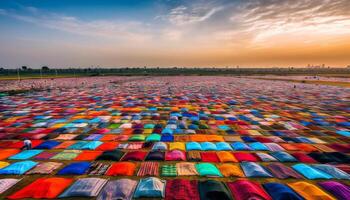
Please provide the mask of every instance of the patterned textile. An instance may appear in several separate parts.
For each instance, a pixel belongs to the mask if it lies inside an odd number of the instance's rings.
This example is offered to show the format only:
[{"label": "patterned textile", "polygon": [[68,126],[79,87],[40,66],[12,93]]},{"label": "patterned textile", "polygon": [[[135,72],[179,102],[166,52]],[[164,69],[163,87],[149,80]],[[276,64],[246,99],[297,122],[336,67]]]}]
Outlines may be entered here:
[{"label": "patterned textile", "polygon": [[177,170],[175,165],[163,165],[162,168],[162,176],[166,176],[173,177],[177,176]]},{"label": "patterned textile", "polygon": [[138,170],[137,176],[158,176],[159,174],[159,163],[157,162],[143,162],[140,167],[139,172]]}]

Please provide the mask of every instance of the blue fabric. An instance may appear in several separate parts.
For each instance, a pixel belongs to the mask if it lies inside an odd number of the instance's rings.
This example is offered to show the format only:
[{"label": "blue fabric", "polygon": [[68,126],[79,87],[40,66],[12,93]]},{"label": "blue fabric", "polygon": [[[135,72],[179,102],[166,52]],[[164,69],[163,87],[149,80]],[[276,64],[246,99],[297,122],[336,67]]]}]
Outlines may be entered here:
[{"label": "blue fabric", "polygon": [[167,150],[167,146],[166,143],[162,142],[157,142],[153,145],[152,150]]},{"label": "blue fabric", "polygon": [[277,151],[275,152],[271,152],[270,155],[271,155],[281,162],[298,162],[298,160],[293,157],[293,156],[286,152],[281,151]]},{"label": "blue fabric", "polygon": [[134,194],[134,198],[146,197],[155,198],[164,198],[165,194],[165,181],[154,177],[148,177],[150,178],[141,179],[136,189]]},{"label": "blue fabric", "polygon": [[174,136],[172,135],[162,135],[161,137],[161,141],[164,142],[170,142],[174,141]]},{"label": "blue fabric", "polygon": [[90,142],[89,142],[83,145],[81,149],[86,150],[93,150],[95,149],[102,144],[104,143],[100,141],[92,141]]},{"label": "blue fabric", "polygon": [[77,175],[81,175],[83,174],[88,170],[91,165],[91,163],[87,162],[78,162],[76,163],[72,163],[66,166],[57,173],[59,175],[68,175],[72,174]]},{"label": "blue fabric", "polygon": [[186,149],[187,151],[196,150],[202,150],[202,149],[201,145],[197,142],[189,142],[187,143],[186,144]]},{"label": "blue fabric", "polygon": [[13,163],[8,166],[7,166],[4,168],[0,169],[0,174],[15,175],[21,175],[23,174],[38,164],[37,162],[31,161],[23,161],[19,162]]},{"label": "blue fabric", "polygon": [[225,125],[220,125],[217,127],[221,130],[226,131],[231,129],[229,126]]},{"label": "blue fabric", "polygon": [[230,145],[232,146],[234,150],[241,151],[247,150],[249,150],[247,151],[252,150],[248,145],[242,142],[235,142]]},{"label": "blue fabric", "polygon": [[350,131],[336,131],[337,134],[347,137],[350,137]]},{"label": "blue fabric", "polygon": [[162,130],[161,134],[168,134],[173,135],[173,130],[169,128],[166,128]]},{"label": "blue fabric", "polygon": [[267,191],[272,198],[274,200],[302,200],[304,199],[295,192],[292,189],[285,185],[280,183],[267,183],[263,184],[264,189]]},{"label": "blue fabric", "polygon": [[28,159],[32,157],[37,155],[43,151],[44,150],[27,150],[23,151],[17,154],[10,157],[9,159],[13,159],[18,160]]},{"label": "blue fabric", "polygon": [[222,151],[231,151],[233,150],[231,146],[226,142],[220,142],[216,143],[217,150]]},{"label": "blue fabric", "polygon": [[249,144],[248,144],[253,150],[262,151],[268,151],[269,149],[268,150],[267,146],[260,142],[254,142]]},{"label": "blue fabric", "polygon": [[51,149],[60,144],[60,142],[53,140],[48,140],[44,142],[35,147],[35,149]]},{"label": "blue fabric", "polygon": [[344,179],[348,180],[350,179],[350,175],[343,171],[331,165],[323,164],[315,164],[311,166],[317,169],[330,175],[337,179]]},{"label": "blue fabric", "polygon": [[244,162],[240,164],[244,172],[247,177],[273,177],[269,172],[264,169],[264,167],[263,167],[257,163],[253,162]]},{"label": "blue fabric", "polygon": [[78,149],[78,150],[82,149],[83,146],[89,142],[87,141],[79,141],[75,143],[68,147],[67,149]]},{"label": "blue fabric", "polygon": [[304,176],[308,179],[331,179],[332,177],[332,176],[328,174],[314,168],[306,164],[299,163],[301,164],[296,164],[292,166],[293,169]]},{"label": "blue fabric", "polygon": [[215,144],[211,142],[202,142],[201,145],[202,150],[207,151],[217,150],[217,149]]},{"label": "blue fabric", "polygon": [[245,142],[259,142],[257,140],[249,136],[242,136],[241,139]]}]

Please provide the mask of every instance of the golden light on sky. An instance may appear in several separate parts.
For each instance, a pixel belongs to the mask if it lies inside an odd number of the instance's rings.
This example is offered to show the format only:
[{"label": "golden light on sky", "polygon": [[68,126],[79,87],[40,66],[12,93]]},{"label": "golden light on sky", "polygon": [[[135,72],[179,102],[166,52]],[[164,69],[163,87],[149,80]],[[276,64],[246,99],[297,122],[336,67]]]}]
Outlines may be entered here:
[{"label": "golden light on sky", "polygon": [[75,66],[79,67],[98,66],[113,67],[130,66],[194,66],[221,67],[228,66],[257,67],[288,66],[301,67],[310,64],[324,64],[328,66],[350,66],[350,1],[346,0],[225,0],[208,1],[200,0],[187,1],[183,0],[125,1],[81,1],[55,0],[49,1],[41,0],[16,1],[4,0],[0,2],[0,43],[0,66],[17,67],[21,65],[36,67],[47,65],[58,67]]}]

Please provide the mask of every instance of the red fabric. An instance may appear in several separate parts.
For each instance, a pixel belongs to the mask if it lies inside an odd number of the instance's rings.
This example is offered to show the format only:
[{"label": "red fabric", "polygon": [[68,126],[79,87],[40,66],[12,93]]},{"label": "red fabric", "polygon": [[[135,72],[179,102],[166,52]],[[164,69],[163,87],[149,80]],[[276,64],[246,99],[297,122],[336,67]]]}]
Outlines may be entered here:
[{"label": "red fabric", "polygon": [[261,161],[258,158],[258,157],[251,153],[240,152],[236,152],[232,154],[235,156],[233,157],[237,157],[236,158],[239,162],[246,161],[256,162]]},{"label": "red fabric", "polygon": [[105,174],[105,175],[110,176],[133,176],[136,168],[136,164],[131,162],[118,162],[111,165],[111,166]]},{"label": "red fabric", "polygon": [[10,146],[15,142],[11,141],[0,141],[0,148],[9,148],[9,146]]},{"label": "red fabric", "polygon": [[74,160],[79,161],[86,161],[95,160],[98,156],[102,154],[102,151],[86,150],[85,150],[77,156]]},{"label": "red fabric", "polygon": [[147,154],[147,152],[139,151],[132,151],[134,152],[129,152],[125,154],[121,160],[122,161],[130,161],[128,160],[137,161],[143,161]]},{"label": "red fabric", "polygon": [[336,150],[337,151],[345,153],[349,153],[350,151],[350,145],[339,144],[333,143],[335,144],[327,145],[330,147]]},{"label": "red fabric", "polygon": [[218,157],[216,153],[214,152],[202,152],[200,153],[202,161],[205,162],[220,162]]},{"label": "red fabric", "polygon": [[295,152],[297,153],[292,153],[291,155],[301,162],[304,163],[316,163],[318,162],[311,157],[305,154],[300,152]]},{"label": "red fabric", "polygon": [[166,184],[165,195],[165,200],[197,200],[201,199],[199,197],[198,184],[197,180],[176,179],[175,179],[171,180],[168,180]]},{"label": "red fabric", "polygon": [[98,146],[96,150],[107,151],[111,150],[115,150],[117,147],[119,143],[117,142],[104,142],[104,143],[99,146]]},{"label": "red fabric", "polygon": [[20,150],[18,149],[3,149],[1,150],[0,151],[0,160],[4,160],[11,156],[12,156],[20,152]]},{"label": "red fabric", "polygon": [[67,178],[61,178],[53,177],[51,178],[40,178],[16,192],[8,197],[9,199],[13,199],[34,198],[51,198],[49,199],[55,198],[65,190],[73,181],[73,179]]},{"label": "red fabric", "polygon": [[[15,142],[8,146],[10,147],[7,148],[16,148],[18,149],[23,147],[24,146],[24,142],[22,141],[18,141],[16,142]],[[37,146],[43,142],[43,140],[31,140],[32,144],[32,148],[36,147]]]},{"label": "red fabric", "polygon": [[260,136],[253,138],[259,142],[263,143],[267,143],[274,142],[270,139],[265,137],[258,137]]},{"label": "red fabric", "polygon": [[228,182],[227,185],[236,200],[258,199],[261,200],[272,200],[272,199],[264,190],[258,182],[249,181],[247,180],[238,180],[234,182]]}]

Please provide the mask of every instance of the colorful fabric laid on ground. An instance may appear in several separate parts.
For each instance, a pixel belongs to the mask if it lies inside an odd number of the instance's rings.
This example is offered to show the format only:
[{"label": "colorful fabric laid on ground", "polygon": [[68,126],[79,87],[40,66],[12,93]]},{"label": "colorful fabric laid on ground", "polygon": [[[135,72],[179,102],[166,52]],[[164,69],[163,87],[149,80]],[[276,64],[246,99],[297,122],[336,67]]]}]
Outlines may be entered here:
[{"label": "colorful fabric laid on ground", "polygon": [[103,187],[107,182],[107,180],[98,178],[82,178],[73,183],[72,185],[59,196],[60,198],[65,197],[96,197],[102,189]]},{"label": "colorful fabric laid on ground", "polygon": [[97,199],[100,200],[112,200],[116,199],[131,200],[133,196],[132,196],[137,185],[137,181],[129,179],[121,179],[117,180],[109,181],[103,189],[99,195]]},{"label": "colorful fabric laid on ground", "polygon": [[48,198],[50,199],[55,198],[69,186],[73,181],[73,179],[65,178],[39,178],[32,183],[28,185],[22,189],[7,197],[10,199],[14,199],[33,198]]},{"label": "colorful fabric laid on ground", "polygon": [[[179,77],[109,77],[72,78],[70,84],[62,83],[67,79],[48,80],[31,80],[40,83],[40,89],[18,94],[0,95],[0,198],[52,198],[67,197],[71,199],[79,198],[116,199],[150,198],[163,199],[297,199],[349,199],[350,169],[350,88],[233,77],[207,77],[203,76]],[[25,138],[31,140],[33,149],[23,150]],[[22,179],[12,178],[20,174]],[[69,182],[59,185],[60,180]],[[39,191],[38,186],[45,188]]]},{"label": "colorful fabric laid on ground", "polygon": [[0,179],[0,194],[1,194],[13,186],[20,181],[20,179],[16,179],[9,178],[5,179]]}]

